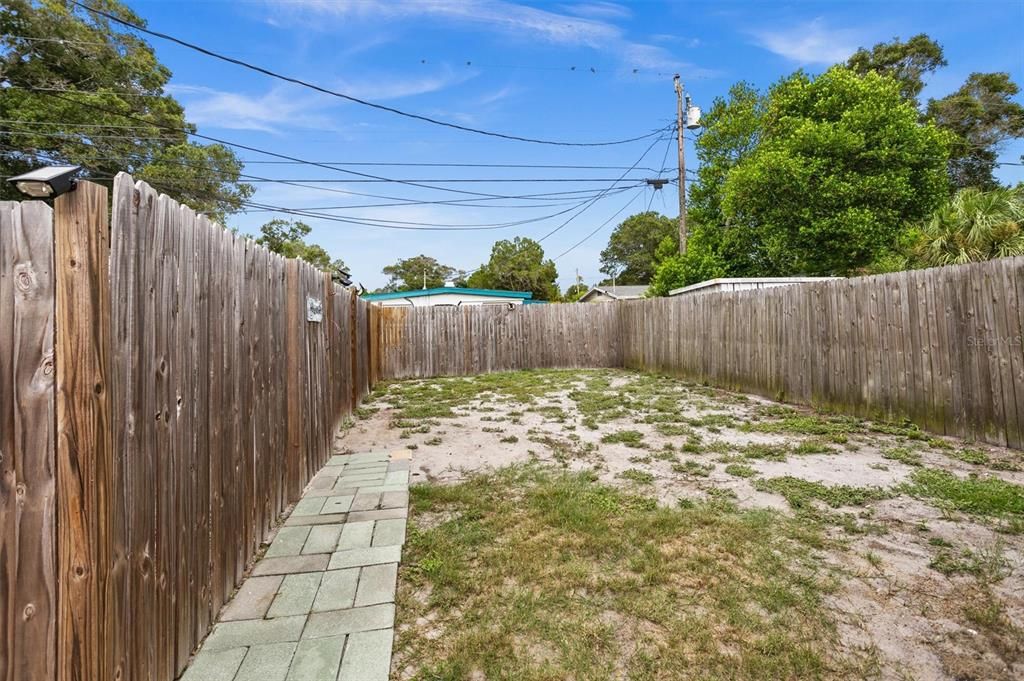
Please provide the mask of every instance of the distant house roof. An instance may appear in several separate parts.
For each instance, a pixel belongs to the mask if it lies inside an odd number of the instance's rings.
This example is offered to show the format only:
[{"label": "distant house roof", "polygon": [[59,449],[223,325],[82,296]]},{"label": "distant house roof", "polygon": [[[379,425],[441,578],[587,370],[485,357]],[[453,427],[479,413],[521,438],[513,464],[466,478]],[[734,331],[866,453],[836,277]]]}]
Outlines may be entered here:
[{"label": "distant house roof", "polygon": [[364,294],[362,298],[368,301],[376,301],[396,299],[401,299],[444,294],[454,294],[466,296],[513,298],[528,300],[532,298],[533,292],[527,292],[453,287],[438,287],[435,288],[386,293]]},{"label": "distant house roof", "polygon": [[669,296],[684,294],[707,288],[715,288],[732,287],[745,289],[764,288],[795,284],[810,283],[833,280],[838,277],[749,277],[745,278],[718,278],[705,281],[684,287],[670,290]]},{"label": "distant house roof", "polygon": [[580,297],[579,302],[587,302],[588,299],[600,294],[611,298],[617,300],[642,298],[650,285],[619,285],[617,286],[596,286],[590,289],[587,293]]}]

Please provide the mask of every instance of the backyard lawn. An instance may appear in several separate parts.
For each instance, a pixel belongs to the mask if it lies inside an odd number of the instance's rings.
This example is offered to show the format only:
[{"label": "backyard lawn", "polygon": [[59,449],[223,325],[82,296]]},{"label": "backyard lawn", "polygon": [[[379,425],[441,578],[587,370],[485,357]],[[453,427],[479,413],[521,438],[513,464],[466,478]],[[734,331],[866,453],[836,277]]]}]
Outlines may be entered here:
[{"label": "backyard lawn", "polygon": [[413,452],[409,534],[400,574],[393,679],[541,680],[590,679],[1018,679],[1024,677],[1024,453],[924,434],[911,425],[876,422],[814,411],[662,377],[617,370],[558,370],[401,382],[379,386],[341,442],[354,450],[409,447]]}]

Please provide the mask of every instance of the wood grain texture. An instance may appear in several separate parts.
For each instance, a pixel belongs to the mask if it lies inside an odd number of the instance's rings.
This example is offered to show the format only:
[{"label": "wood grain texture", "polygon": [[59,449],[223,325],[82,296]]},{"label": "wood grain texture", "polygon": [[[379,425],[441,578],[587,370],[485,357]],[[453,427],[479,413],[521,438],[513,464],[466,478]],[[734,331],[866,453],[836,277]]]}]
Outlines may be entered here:
[{"label": "wood grain texture", "polygon": [[56,315],[56,389],[57,441],[56,445],[58,554],[58,616],[57,678],[62,681],[103,678],[108,629],[105,593],[111,550],[112,447],[109,398],[110,316],[110,290],[108,285],[109,235],[107,215],[107,188],[82,181],[76,190],[56,198],[54,216]]},{"label": "wood grain texture", "polygon": [[0,202],[0,614],[3,618],[0,640],[0,679],[8,681],[55,679],[56,611],[57,598],[54,495],[55,491],[55,409],[53,221],[51,208],[40,202]]}]

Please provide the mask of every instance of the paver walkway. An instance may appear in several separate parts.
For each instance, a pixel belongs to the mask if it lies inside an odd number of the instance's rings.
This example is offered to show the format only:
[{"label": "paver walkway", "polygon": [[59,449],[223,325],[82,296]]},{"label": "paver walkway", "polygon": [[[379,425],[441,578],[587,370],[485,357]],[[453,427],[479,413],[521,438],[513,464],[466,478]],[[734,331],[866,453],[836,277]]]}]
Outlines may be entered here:
[{"label": "paver walkway", "polygon": [[181,681],[388,681],[394,628],[396,582],[408,512],[409,450],[392,453],[365,453],[333,456],[318,474],[234,598],[224,608],[217,623],[184,675]]}]

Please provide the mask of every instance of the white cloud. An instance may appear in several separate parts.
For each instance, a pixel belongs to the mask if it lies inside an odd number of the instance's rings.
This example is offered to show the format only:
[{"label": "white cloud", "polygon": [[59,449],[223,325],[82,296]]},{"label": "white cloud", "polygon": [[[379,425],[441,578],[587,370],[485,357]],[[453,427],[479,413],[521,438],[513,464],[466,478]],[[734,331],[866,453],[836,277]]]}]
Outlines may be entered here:
[{"label": "white cloud", "polygon": [[333,88],[351,96],[359,98],[378,101],[396,99],[435,92],[467,81],[475,77],[478,72],[468,69],[457,72],[446,66],[440,72],[405,78],[396,78],[390,75],[370,76],[351,81],[340,80]]},{"label": "white cloud", "polygon": [[[254,95],[219,90],[202,86],[174,85],[166,89],[184,102],[189,120],[197,124],[229,129],[240,129],[276,132],[284,128],[310,128],[338,131],[342,130],[325,110],[342,102],[327,95],[303,94],[289,86],[275,86],[265,93]],[[412,77],[397,78],[392,76],[366,76],[358,80],[339,81],[329,84],[331,88],[358,98],[379,101],[391,100],[434,92],[466,81],[478,75],[473,71],[455,72],[449,67],[436,72]]]},{"label": "white cloud", "polygon": [[785,28],[773,30],[758,30],[750,32],[759,46],[799,64],[831,64],[844,61],[855,51],[860,43],[857,32],[850,29],[829,28],[821,17],[811,21]]},{"label": "white cloud", "polygon": [[605,22],[581,17],[575,17],[501,0],[295,0],[288,2],[268,0],[270,5],[283,12],[313,11],[322,15],[361,19],[386,20],[432,18],[481,26],[510,34],[542,39],[553,43],[599,47],[607,40],[620,38],[619,28]]},{"label": "white cloud", "polygon": [[569,14],[596,19],[623,19],[632,17],[632,12],[628,7],[611,2],[598,1],[573,4],[568,4],[560,6]]},{"label": "white cloud", "polygon": [[197,124],[230,129],[246,129],[273,132],[284,127],[332,128],[329,118],[315,110],[324,108],[314,97],[288,95],[281,87],[275,87],[264,94],[256,95],[228,92],[200,86],[174,85],[166,89],[183,101],[189,120]]},{"label": "white cloud", "polygon": [[[599,0],[592,2],[560,6],[565,12],[557,12],[504,0],[265,0],[278,15],[304,21],[311,26],[323,26],[325,17],[343,18],[348,21],[387,22],[389,29],[398,20],[432,20],[452,25],[491,31],[520,39],[558,44],[567,47],[582,47],[613,54],[623,61],[623,68],[674,68],[682,65],[667,49],[630,41],[614,21],[629,18],[632,14],[626,6]],[[314,23],[309,21],[311,13],[318,20]]]}]

